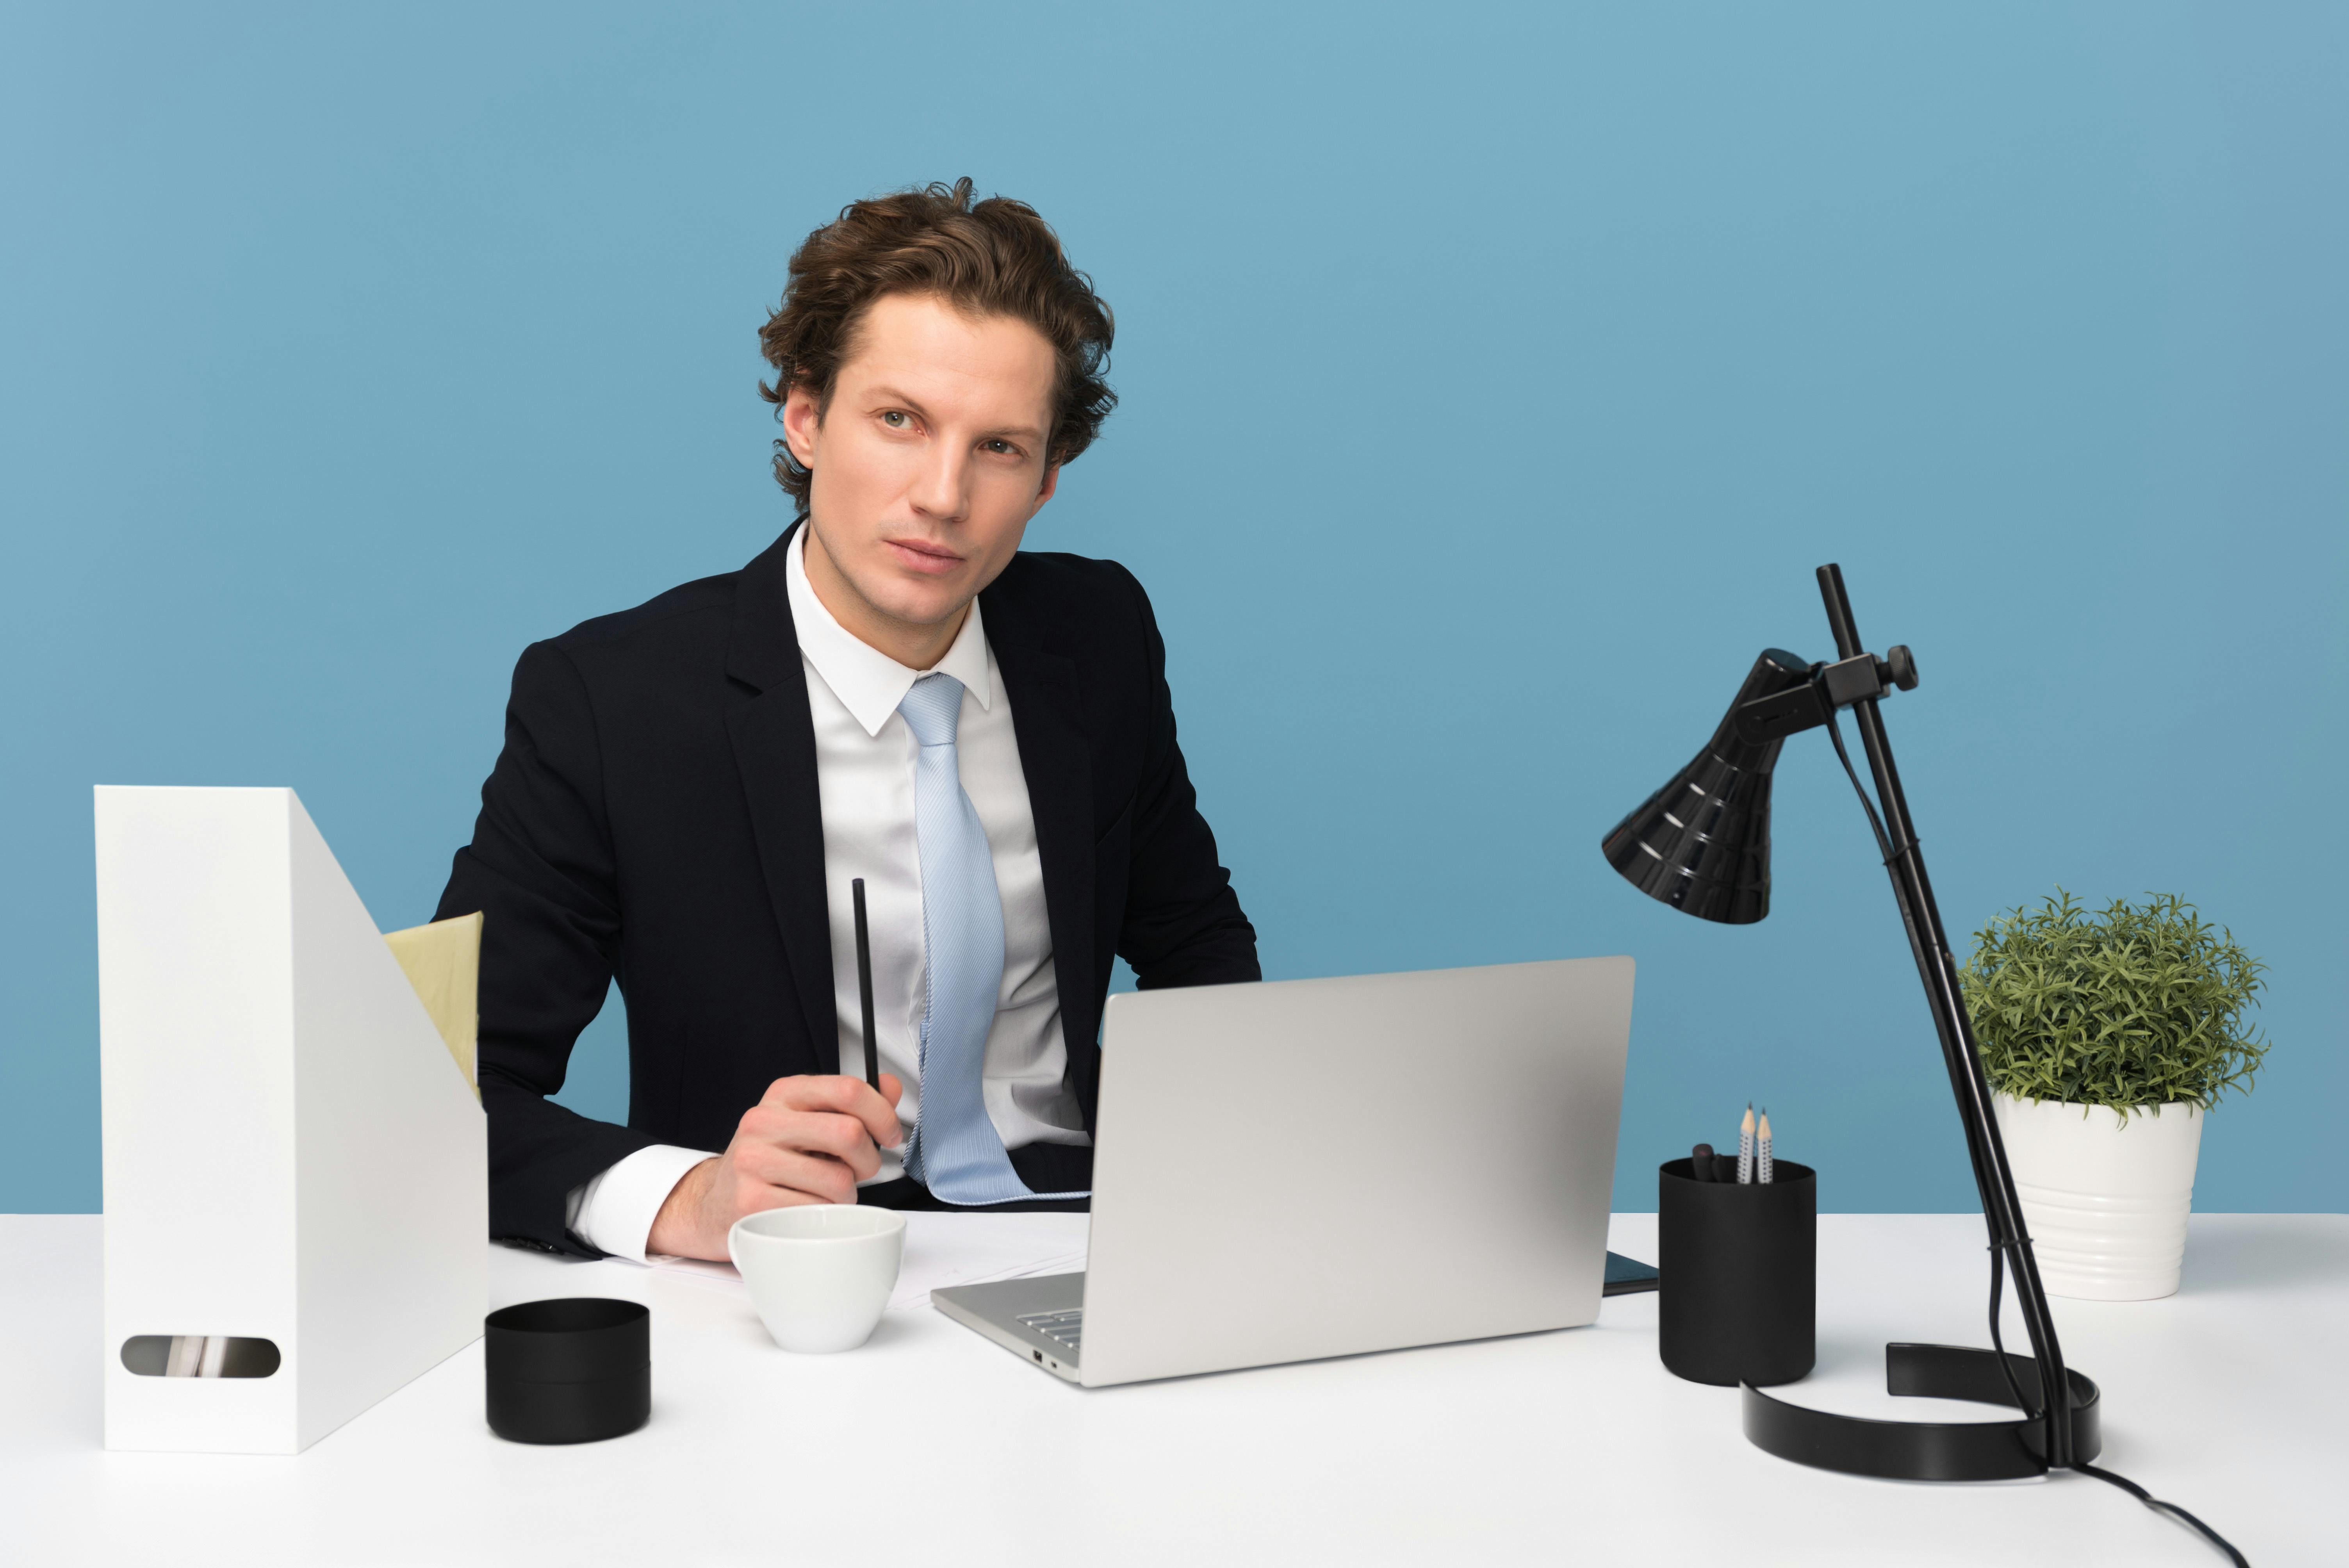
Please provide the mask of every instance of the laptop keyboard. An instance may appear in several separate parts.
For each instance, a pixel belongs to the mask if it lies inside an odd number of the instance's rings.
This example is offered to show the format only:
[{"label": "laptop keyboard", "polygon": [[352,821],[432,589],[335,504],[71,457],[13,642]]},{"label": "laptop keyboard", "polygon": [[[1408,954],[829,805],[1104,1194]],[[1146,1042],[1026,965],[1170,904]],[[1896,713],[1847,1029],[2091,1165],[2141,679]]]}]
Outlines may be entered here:
[{"label": "laptop keyboard", "polygon": [[1040,1333],[1071,1352],[1081,1350],[1083,1314],[1082,1307],[1065,1310],[1020,1315],[1016,1321],[1034,1331]]}]

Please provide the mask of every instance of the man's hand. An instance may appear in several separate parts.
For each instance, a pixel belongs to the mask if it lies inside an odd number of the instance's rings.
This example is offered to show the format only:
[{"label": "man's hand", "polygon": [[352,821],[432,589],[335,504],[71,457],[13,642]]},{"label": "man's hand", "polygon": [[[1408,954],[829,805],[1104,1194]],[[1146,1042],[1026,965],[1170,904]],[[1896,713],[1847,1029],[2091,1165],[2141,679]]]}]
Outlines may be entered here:
[{"label": "man's hand", "polygon": [[903,1140],[895,1110],[903,1088],[895,1076],[884,1073],[878,1094],[862,1078],[841,1076],[796,1076],[775,1080],[759,1104],[744,1115],[724,1154],[697,1165],[678,1181],[657,1217],[647,1243],[649,1253],[725,1262],[728,1234],[734,1222],[747,1214],[791,1205],[856,1202],[856,1183],[879,1170],[879,1148],[897,1148]]}]

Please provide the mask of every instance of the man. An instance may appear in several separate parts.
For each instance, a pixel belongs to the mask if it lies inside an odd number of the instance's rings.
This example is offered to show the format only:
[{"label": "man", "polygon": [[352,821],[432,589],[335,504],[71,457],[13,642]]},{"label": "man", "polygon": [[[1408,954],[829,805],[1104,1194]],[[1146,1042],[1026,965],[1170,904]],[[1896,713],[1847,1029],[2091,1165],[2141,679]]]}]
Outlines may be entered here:
[{"label": "man", "polygon": [[[693,583],[526,649],[516,668],[502,751],[439,913],[485,912],[479,1064],[491,1145],[492,1234],[580,1255],[725,1257],[728,1228],[743,1214],[789,1203],[868,1202],[907,1207],[1081,1206],[1089,1192],[1100,1022],[1114,954],[1149,987],[1258,979],[1254,937],[1199,812],[1176,740],[1159,634],[1141,586],[1115,563],[1018,552],[1024,530],[1115,403],[1102,378],[1112,317],[1031,208],[999,198],[974,202],[968,180],[852,204],[794,254],[784,300],[761,334],[782,428],[774,467],[800,520],[742,572]],[[571,1047],[616,978],[627,1003],[632,1080],[627,1126],[595,1122],[553,1103]],[[881,1088],[864,1083],[850,884],[867,888]]]}]

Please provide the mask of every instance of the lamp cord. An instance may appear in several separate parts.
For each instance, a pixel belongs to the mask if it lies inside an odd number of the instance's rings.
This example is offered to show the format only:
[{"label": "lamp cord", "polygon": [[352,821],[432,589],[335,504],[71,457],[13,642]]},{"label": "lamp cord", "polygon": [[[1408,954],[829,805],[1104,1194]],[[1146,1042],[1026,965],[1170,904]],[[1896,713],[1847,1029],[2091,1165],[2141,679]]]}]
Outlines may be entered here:
[{"label": "lamp cord", "polygon": [[[2156,1498],[2139,1485],[2115,1472],[2076,1460],[2070,1468],[2127,1491],[2150,1509],[2173,1517],[2192,1528],[2224,1553],[2237,1568],[2249,1568],[2249,1562],[2240,1551],[2200,1519],[2184,1508]],[[2033,1422],[2045,1418],[2045,1406],[2036,1409],[2025,1396],[2003,1346],[2001,1319],[2005,1257],[1996,1242],[1990,1248],[1992,1258],[1989,1326],[1995,1357],[2016,1406]],[[1826,725],[1834,748],[1863,807],[1887,866],[1916,847],[1914,840],[1895,851],[1874,803],[1858,779],[1840,733],[1834,707],[1828,705]]]},{"label": "lamp cord", "polygon": [[[2169,1515],[2190,1527],[2225,1554],[2235,1568],[2249,1568],[2248,1560],[2236,1547],[2199,1517],[2183,1507],[2155,1497],[2140,1485],[2116,1473],[2077,1460],[2069,1468],[2122,1490],[2156,1512]],[[2000,1320],[2003,1272],[2002,1250],[1994,1243],[1991,1248],[1992,1263],[1989,1327],[1995,1354],[2017,1408],[2025,1411],[2029,1419],[2037,1420],[2044,1417],[2044,1409],[2033,1410],[2023,1392],[2002,1343]]]},{"label": "lamp cord", "polygon": [[1915,848],[1914,839],[1896,851],[1878,815],[1876,805],[1859,780],[1842,738],[1835,709],[1830,704],[1827,707],[1826,724],[1835,750],[1861,803],[1883,857],[1883,863],[1889,867],[1901,855]]},{"label": "lamp cord", "polygon": [[2072,1468],[2077,1471],[2106,1482],[2126,1491],[2152,1510],[2173,1516],[2189,1526],[2222,1552],[2236,1568],[2249,1568],[2248,1559],[2234,1546],[2197,1516],[2182,1507],[2154,1497],[2142,1487],[2120,1475],[2090,1464],[2075,1461]]}]

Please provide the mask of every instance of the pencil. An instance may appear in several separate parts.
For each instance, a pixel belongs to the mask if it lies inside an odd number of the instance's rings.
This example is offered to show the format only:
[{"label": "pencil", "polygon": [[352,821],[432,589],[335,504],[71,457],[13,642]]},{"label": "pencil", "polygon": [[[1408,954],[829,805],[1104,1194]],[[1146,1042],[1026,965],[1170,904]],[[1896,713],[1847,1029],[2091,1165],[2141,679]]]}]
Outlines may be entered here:
[{"label": "pencil", "polygon": [[1749,1102],[1741,1123],[1737,1171],[1737,1181],[1742,1184],[1750,1184],[1754,1178],[1754,1166],[1755,1119],[1752,1102]]},{"label": "pencil", "polygon": [[852,880],[855,950],[857,965],[864,1070],[869,1086],[879,1092],[879,1072],[875,1035],[874,994],[868,924],[864,879]]},{"label": "pencil", "polygon": [[1774,1181],[1774,1165],[1772,1147],[1772,1132],[1765,1107],[1760,1114],[1758,1129],[1758,1181],[1763,1183],[1769,1183]]}]

